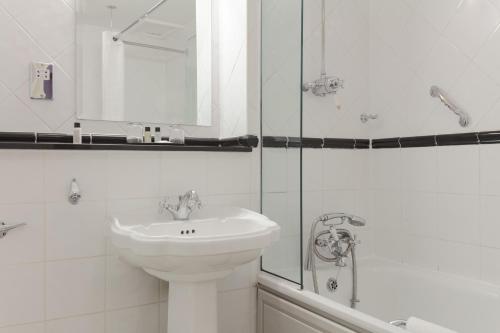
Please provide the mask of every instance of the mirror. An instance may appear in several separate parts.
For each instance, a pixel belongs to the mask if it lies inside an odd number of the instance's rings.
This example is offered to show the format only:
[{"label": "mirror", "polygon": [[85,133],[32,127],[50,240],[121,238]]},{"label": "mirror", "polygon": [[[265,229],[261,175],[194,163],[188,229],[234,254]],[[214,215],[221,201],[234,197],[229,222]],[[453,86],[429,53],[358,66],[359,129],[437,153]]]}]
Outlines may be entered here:
[{"label": "mirror", "polygon": [[77,50],[78,106],[77,115],[78,119],[207,126],[211,125],[212,101],[212,15],[211,0],[79,0],[77,16]]}]

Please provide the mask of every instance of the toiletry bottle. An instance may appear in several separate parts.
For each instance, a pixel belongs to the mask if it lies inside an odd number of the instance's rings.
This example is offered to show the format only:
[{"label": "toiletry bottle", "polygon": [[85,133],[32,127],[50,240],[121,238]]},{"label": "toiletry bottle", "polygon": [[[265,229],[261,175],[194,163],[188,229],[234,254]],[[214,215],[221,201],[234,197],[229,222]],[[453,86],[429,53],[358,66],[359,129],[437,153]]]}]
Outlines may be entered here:
[{"label": "toiletry bottle", "polygon": [[150,143],[152,142],[151,129],[150,127],[145,127],[144,136],[144,143]]},{"label": "toiletry bottle", "polygon": [[159,143],[161,140],[162,142],[161,129],[160,127],[156,127],[155,130],[154,139],[155,143]]},{"label": "toiletry bottle", "polygon": [[74,124],[73,135],[73,144],[82,144],[82,135],[81,126],[79,122],[75,122]]}]

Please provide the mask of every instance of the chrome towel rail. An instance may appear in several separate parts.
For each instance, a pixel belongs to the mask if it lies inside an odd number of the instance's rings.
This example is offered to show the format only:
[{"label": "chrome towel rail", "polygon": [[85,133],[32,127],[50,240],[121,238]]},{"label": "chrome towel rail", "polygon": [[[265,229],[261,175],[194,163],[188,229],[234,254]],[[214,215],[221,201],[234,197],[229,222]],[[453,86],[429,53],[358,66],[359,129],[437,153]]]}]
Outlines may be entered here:
[{"label": "chrome towel rail", "polygon": [[442,103],[449,109],[459,117],[459,124],[463,127],[468,127],[470,123],[470,117],[467,112],[466,112],[453,103],[444,92],[442,89],[436,86],[432,86],[430,90],[430,95],[435,98],[439,98]]},{"label": "chrome towel rail", "polygon": [[0,239],[4,238],[8,233],[8,232],[12,230],[26,225],[26,223],[22,223],[11,225],[7,225],[6,223],[2,222],[0,222]]}]

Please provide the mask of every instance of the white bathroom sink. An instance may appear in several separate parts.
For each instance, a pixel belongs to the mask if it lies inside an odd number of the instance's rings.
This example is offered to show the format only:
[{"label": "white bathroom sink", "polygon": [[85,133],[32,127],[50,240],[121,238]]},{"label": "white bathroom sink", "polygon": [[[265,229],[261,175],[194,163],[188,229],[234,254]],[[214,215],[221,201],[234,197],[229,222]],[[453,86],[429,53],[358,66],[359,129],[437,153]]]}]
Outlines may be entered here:
[{"label": "white bathroom sink", "polygon": [[280,229],[278,225],[263,215],[242,208],[226,207],[206,207],[194,213],[190,221],[149,221],[145,218],[136,217],[135,223],[128,217],[124,223],[117,217],[112,217],[111,232],[111,241],[123,258],[131,264],[142,268],[149,273],[166,281],[200,281],[221,278],[228,274],[238,266],[256,260],[265,248],[278,239]]},{"label": "white bathroom sink", "polygon": [[280,227],[263,215],[245,209],[230,207],[207,207],[193,213],[189,221],[173,221],[149,215],[128,215],[112,218],[110,237],[120,256],[130,264],[143,269],[148,273],[163,280],[169,281],[168,312],[168,333],[217,333],[217,287],[216,280],[224,277],[229,274],[237,267],[253,261],[259,257],[264,249],[279,238]]}]

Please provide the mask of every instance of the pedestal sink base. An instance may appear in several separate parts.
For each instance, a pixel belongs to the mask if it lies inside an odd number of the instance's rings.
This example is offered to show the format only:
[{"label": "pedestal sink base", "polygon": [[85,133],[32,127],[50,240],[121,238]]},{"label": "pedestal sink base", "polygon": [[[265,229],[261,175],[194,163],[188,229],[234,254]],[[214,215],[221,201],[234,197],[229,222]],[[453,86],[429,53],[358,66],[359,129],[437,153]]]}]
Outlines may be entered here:
[{"label": "pedestal sink base", "polygon": [[169,281],[168,311],[168,333],[217,333],[218,329],[217,320],[218,320],[217,311],[217,291],[216,280],[211,281],[199,282],[181,282]]}]

